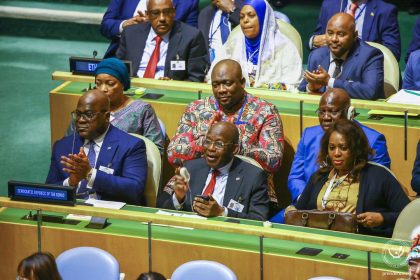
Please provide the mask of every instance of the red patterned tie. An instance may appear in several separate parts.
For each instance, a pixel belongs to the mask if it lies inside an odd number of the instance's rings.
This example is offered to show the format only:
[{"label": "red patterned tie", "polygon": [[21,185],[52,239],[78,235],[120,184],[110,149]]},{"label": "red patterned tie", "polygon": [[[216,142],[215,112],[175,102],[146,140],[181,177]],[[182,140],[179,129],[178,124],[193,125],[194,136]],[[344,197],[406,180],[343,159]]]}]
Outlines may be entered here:
[{"label": "red patterned tie", "polygon": [[203,195],[211,195],[213,194],[216,183],[216,178],[220,173],[220,171],[218,170],[214,170],[213,169],[211,178],[203,193]]},{"label": "red patterned tie", "polygon": [[163,39],[159,36],[157,36],[155,37],[155,41],[156,43],[155,48],[151,56],[144,74],[143,77],[144,78],[154,78],[156,70],[160,55],[160,44],[162,40]]},{"label": "red patterned tie", "polygon": [[348,14],[349,14],[354,17],[355,17],[355,12],[358,7],[359,6],[355,3],[352,3],[348,12]]}]

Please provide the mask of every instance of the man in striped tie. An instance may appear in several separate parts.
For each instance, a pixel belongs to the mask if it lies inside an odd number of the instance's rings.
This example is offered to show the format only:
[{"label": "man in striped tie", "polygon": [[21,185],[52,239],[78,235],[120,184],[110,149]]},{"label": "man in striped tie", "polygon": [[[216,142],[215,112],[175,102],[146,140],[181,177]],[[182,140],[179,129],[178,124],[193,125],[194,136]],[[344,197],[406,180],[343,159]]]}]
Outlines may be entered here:
[{"label": "man in striped tie", "polygon": [[168,183],[158,197],[157,206],[163,208],[197,212],[199,215],[207,217],[223,216],[262,220],[266,220],[269,209],[269,203],[267,189],[267,180],[266,175],[262,168],[255,166],[234,156],[239,151],[239,133],[235,125],[229,122],[218,122],[210,128],[203,143],[204,149],[203,158],[187,161],[184,166],[188,171],[190,176],[176,175]]}]

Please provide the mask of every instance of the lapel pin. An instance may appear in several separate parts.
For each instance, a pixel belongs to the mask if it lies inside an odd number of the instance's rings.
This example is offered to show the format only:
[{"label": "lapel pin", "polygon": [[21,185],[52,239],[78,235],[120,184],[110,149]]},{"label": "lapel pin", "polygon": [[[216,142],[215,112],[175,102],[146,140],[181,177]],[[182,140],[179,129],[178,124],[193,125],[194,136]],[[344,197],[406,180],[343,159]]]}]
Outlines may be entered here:
[{"label": "lapel pin", "polygon": [[108,146],[110,147],[107,147],[107,150],[109,150],[113,147]]},{"label": "lapel pin", "polygon": [[240,177],[236,177],[236,181],[239,181],[240,179]]},{"label": "lapel pin", "polygon": [[373,18],[374,14],[373,11],[372,13],[371,11],[370,16],[372,16]]}]

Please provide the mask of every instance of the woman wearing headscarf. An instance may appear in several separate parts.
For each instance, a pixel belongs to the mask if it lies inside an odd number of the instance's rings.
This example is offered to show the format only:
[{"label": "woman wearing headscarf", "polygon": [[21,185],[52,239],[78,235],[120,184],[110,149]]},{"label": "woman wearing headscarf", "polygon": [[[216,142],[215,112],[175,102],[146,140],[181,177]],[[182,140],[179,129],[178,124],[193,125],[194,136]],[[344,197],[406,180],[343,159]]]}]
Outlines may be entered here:
[{"label": "woman wearing headscarf", "polygon": [[[157,117],[151,105],[140,100],[134,100],[123,93],[130,88],[130,79],[128,69],[123,62],[116,58],[108,58],[99,63],[95,71],[95,81],[96,87],[107,95],[110,100],[111,110],[110,121],[112,125],[128,133],[134,133],[142,135],[149,139],[156,144],[162,155],[164,148],[164,137]],[[73,126],[72,125],[67,134],[73,133]]]},{"label": "woman wearing headscarf", "polygon": [[226,58],[234,59],[241,64],[242,70],[248,86],[292,90],[296,88],[301,80],[302,72],[302,60],[297,49],[290,39],[281,33],[276,21],[273,10],[269,4],[264,0],[246,0],[240,14],[240,22],[241,32],[232,32],[225,45]]}]

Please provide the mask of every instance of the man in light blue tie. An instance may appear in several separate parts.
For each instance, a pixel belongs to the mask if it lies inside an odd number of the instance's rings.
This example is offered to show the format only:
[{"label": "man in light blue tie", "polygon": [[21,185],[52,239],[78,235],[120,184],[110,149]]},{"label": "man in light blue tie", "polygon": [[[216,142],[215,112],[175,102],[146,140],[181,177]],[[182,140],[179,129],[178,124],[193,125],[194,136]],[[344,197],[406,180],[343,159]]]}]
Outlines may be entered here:
[{"label": "man in light blue tie", "polygon": [[91,194],[96,194],[97,198],[105,200],[119,201],[139,205],[144,205],[144,191],[147,173],[147,163],[145,145],[143,141],[122,131],[111,125],[109,121],[110,113],[110,100],[103,92],[95,89],[84,94],[79,100],[76,110],[72,112],[75,122],[77,133],[65,137],[54,144],[49,173],[45,183],[76,187],[78,198],[87,198]]}]

